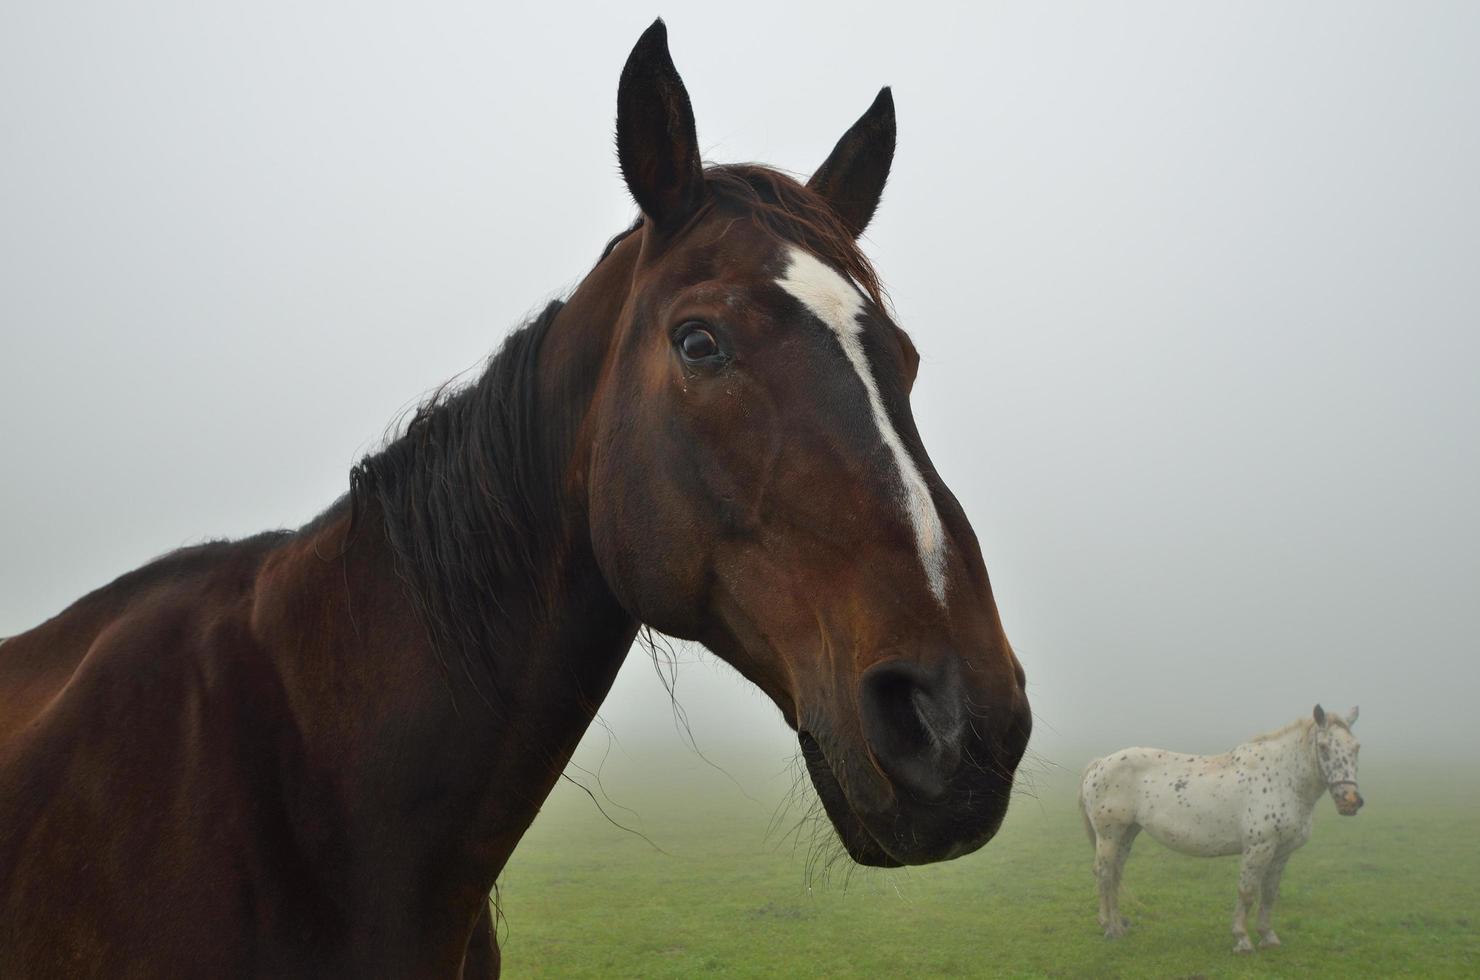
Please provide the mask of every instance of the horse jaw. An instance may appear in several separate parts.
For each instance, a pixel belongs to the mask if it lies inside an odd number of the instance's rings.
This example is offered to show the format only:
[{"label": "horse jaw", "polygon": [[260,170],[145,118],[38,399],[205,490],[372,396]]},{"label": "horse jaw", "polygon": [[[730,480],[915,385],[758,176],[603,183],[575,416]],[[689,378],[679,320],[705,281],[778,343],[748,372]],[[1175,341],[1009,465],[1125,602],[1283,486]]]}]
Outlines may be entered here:
[{"label": "horse jaw", "polygon": [[904,866],[902,862],[889,855],[866,828],[847,800],[845,793],[815,737],[805,731],[798,731],[798,738],[802,753],[814,787],[823,804],[826,813],[846,851],[855,862],[863,866],[890,868]]}]

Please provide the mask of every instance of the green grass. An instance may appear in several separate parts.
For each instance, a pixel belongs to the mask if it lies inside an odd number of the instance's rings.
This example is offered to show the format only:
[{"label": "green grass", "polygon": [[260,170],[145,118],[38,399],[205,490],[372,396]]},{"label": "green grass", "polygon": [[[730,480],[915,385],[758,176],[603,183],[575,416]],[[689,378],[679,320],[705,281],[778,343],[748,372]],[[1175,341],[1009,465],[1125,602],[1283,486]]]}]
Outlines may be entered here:
[{"label": "green grass", "polygon": [[1480,976],[1480,781],[1398,773],[1363,775],[1367,807],[1354,819],[1341,818],[1322,800],[1311,842],[1290,861],[1274,923],[1285,947],[1237,958],[1229,929],[1238,859],[1199,859],[1173,854],[1143,836],[1129,860],[1121,909],[1134,923],[1127,938],[1109,943],[1097,930],[1090,848],[1074,805],[1075,776],[1059,771],[1037,777],[1036,798],[1019,797],[999,837],[975,855],[942,865],[888,872],[853,869],[845,858],[822,871],[820,852],[765,836],[769,820],[790,778],[740,780],[748,796],[692,758],[662,761],[664,779],[607,779],[607,789],[636,816],[604,804],[614,818],[639,827],[663,852],[631,833],[613,827],[584,793],[562,784],[524,840],[500,883],[506,977],[846,977],[1015,976],[1115,977]]}]

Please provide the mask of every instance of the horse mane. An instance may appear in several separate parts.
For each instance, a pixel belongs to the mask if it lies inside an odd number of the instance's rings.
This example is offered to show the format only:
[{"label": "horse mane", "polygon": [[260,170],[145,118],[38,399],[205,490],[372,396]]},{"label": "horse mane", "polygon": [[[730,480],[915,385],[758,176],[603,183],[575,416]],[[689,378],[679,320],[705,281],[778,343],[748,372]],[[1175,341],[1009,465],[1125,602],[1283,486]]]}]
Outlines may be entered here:
[{"label": "horse mane", "polygon": [[[545,592],[541,569],[550,567],[547,549],[557,540],[562,519],[558,504],[558,461],[550,457],[539,431],[549,426],[538,401],[536,368],[540,347],[563,303],[555,300],[529,323],[510,334],[477,379],[463,387],[443,387],[415,411],[403,434],[353,467],[350,478],[351,533],[372,503],[378,503],[386,536],[408,595],[444,668],[460,670],[484,699],[498,696],[492,652],[512,646],[504,641],[516,612],[537,613]],[[534,583],[532,608],[509,609],[510,596],[530,595],[512,584]]]},{"label": "horse mane", "polygon": [[[1302,730],[1303,734],[1308,732],[1315,724],[1314,718],[1308,715],[1285,725],[1278,729],[1256,736],[1248,741],[1251,743],[1260,743],[1276,740],[1298,729]],[[1351,730],[1345,719],[1329,711],[1326,716],[1329,724],[1339,725],[1343,729]]]},{"label": "horse mane", "polygon": [[1313,718],[1304,716],[1277,729],[1255,736],[1248,740],[1248,744],[1259,743],[1277,740],[1298,729],[1307,730],[1314,724]]}]

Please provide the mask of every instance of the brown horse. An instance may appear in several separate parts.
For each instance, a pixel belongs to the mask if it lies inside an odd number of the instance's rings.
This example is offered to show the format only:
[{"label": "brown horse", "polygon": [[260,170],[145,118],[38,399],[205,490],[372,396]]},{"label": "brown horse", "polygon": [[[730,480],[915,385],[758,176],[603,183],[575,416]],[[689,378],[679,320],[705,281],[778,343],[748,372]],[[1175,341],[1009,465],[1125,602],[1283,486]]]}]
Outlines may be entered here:
[{"label": "brown horse", "polygon": [[805,186],[760,166],[701,166],[691,109],[658,22],[637,43],[620,79],[617,132],[621,171],[643,217],[615,241],[571,295],[510,336],[478,381],[423,406],[403,435],[353,469],[348,494],[303,529],[183,549],[126,575],[0,648],[0,976],[454,976],[498,973],[488,894],[603,700],[640,624],[703,643],[765,691],[797,733],[814,785],[847,851],[860,863],[888,866],[946,860],[979,848],[999,827],[1030,725],[1022,671],[1005,638],[972,527],[927,458],[908,408],[918,355],[888,314],[874,270],[855,244],[881,197],[895,145],[892,100],[886,88]]}]

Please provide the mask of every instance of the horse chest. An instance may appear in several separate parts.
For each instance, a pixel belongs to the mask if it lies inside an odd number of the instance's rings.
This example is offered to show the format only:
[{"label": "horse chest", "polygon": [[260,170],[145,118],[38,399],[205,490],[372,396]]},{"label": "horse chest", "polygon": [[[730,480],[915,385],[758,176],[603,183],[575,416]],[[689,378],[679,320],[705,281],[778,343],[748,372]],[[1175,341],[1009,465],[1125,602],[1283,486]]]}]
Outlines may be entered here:
[{"label": "horse chest", "polygon": [[1246,840],[1267,840],[1297,847],[1306,842],[1310,835],[1311,809],[1303,805],[1297,794],[1286,787],[1273,784],[1262,785],[1256,781],[1250,788],[1243,814],[1243,832]]}]

